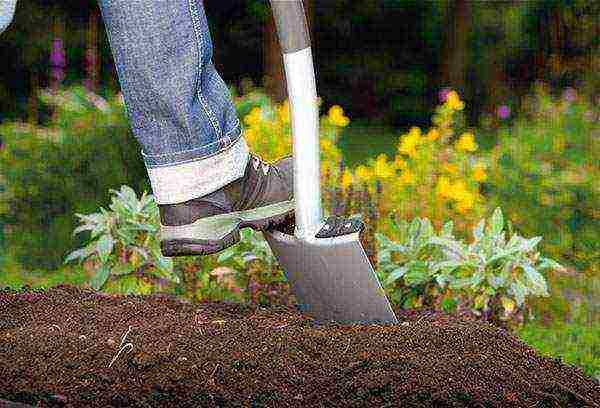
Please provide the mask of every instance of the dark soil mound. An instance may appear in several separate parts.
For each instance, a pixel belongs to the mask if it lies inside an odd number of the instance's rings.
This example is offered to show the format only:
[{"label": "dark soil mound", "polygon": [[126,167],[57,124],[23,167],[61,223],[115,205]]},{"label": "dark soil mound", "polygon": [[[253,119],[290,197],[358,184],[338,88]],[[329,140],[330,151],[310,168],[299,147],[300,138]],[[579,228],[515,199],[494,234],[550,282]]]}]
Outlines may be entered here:
[{"label": "dark soil mound", "polygon": [[60,286],[43,293],[0,291],[0,399],[40,406],[121,407],[428,407],[597,407],[600,400],[600,385],[577,368],[537,355],[535,351],[505,331],[481,322],[453,319],[446,316],[411,313],[400,324],[391,326],[315,326],[309,318],[286,307],[263,308],[239,304],[217,303],[190,304],[169,296],[113,296],[74,287]]}]

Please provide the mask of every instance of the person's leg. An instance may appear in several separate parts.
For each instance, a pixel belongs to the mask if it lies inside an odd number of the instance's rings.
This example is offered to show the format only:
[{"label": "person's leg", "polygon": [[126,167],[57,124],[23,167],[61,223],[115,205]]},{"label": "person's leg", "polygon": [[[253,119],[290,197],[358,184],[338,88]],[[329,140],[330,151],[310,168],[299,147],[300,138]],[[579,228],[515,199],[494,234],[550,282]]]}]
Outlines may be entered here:
[{"label": "person's leg", "polygon": [[100,0],[99,2],[133,132],[142,147],[142,155],[147,168],[155,200],[159,204],[179,203],[211,193],[243,175],[248,158],[248,148],[242,136],[242,129],[226,86],[212,64],[212,45],[202,1],[190,0],[149,1],[145,0]]},{"label": "person's leg", "polygon": [[293,213],[292,161],[289,157],[272,165],[249,153],[228,89],[212,64],[212,45],[202,0],[99,0],[104,21],[133,132],[142,147],[142,154],[149,176],[155,200],[159,206],[161,221],[161,250],[167,256],[205,254],[217,252],[239,241],[239,228],[246,227],[263,230],[282,221]]}]

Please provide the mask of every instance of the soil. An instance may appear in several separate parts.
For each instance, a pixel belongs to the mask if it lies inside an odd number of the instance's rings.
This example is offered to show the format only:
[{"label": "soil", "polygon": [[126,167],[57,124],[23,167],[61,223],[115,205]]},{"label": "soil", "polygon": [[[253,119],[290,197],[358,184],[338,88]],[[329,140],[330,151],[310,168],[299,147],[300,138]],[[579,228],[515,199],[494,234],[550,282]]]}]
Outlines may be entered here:
[{"label": "soil", "polygon": [[540,355],[508,332],[486,323],[427,312],[399,313],[401,322],[397,325],[343,325],[318,326],[308,317],[287,306],[268,307],[222,302],[193,304],[170,295],[134,296],[109,295],[78,287],[59,286],[43,292],[0,290],[0,400],[0,406],[23,406],[8,401],[41,407],[59,406],[90,407],[481,407],[600,407],[600,383],[584,374],[581,369]]}]

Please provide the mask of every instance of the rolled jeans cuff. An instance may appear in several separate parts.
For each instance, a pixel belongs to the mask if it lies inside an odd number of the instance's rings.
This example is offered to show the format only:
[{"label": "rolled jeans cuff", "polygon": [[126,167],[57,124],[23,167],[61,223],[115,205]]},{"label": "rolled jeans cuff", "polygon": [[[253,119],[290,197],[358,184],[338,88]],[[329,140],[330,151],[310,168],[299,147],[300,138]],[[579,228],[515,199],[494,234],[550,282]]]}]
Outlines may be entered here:
[{"label": "rolled jeans cuff", "polygon": [[180,203],[209,194],[243,176],[249,159],[249,149],[243,135],[230,145],[210,156],[162,166],[154,166],[145,161],[146,167],[153,192],[156,204],[173,204]]}]

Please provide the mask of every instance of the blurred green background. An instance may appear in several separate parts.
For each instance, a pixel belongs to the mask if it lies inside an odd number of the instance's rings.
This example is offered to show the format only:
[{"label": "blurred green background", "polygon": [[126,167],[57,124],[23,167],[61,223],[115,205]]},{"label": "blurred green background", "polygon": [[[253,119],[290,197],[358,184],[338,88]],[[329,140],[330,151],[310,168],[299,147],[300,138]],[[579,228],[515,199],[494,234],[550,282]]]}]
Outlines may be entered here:
[{"label": "blurred green background", "polygon": [[[338,142],[347,166],[355,167],[382,153],[393,154],[399,136],[413,126],[429,126],[432,113],[446,89],[455,89],[466,103],[465,122],[476,135],[481,155],[489,161],[488,177],[481,190],[489,208],[500,205],[517,229],[528,236],[543,235],[542,250],[567,266],[568,273],[547,276],[553,296],[535,303],[539,318],[525,326],[520,336],[544,352],[564,357],[600,376],[600,267],[600,148],[600,2],[579,0],[543,0],[494,2],[453,0],[418,1],[403,0],[357,1],[343,0],[304,1],[309,19],[319,94],[326,106],[341,105],[351,121]],[[73,213],[90,213],[109,203],[108,190],[126,183],[139,193],[151,189],[123,108],[99,115],[105,100],[115,100],[119,86],[97,2],[20,0],[13,23],[0,37],[0,137],[2,141],[0,184],[0,286],[51,285],[65,282],[83,284],[87,280],[84,269],[61,265],[66,254],[84,242],[70,234],[78,223]],[[224,0],[204,3],[214,44],[214,63],[226,82],[242,94],[258,84],[276,103],[285,99],[285,86],[273,20],[267,2]],[[81,85],[69,100],[49,102],[47,90]],[[64,65],[52,56],[65,51]]]}]

